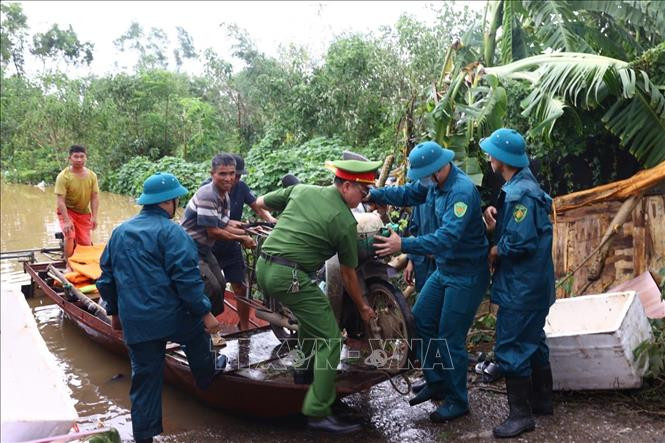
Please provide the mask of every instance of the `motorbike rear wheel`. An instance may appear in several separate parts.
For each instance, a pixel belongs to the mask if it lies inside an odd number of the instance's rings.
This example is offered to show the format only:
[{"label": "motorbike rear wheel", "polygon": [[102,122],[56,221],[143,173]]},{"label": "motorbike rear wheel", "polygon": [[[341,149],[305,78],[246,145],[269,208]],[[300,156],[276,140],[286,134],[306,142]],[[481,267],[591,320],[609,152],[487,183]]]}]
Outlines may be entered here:
[{"label": "motorbike rear wheel", "polygon": [[368,291],[367,296],[368,302],[377,315],[376,322],[370,327],[365,326],[367,338],[374,339],[371,343],[373,349],[382,349],[383,361],[378,361],[380,368],[393,372],[408,368],[410,359],[414,357],[411,350],[411,340],[414,336],[415,327],[413,315],[409,306],[401,291],[386,280],[375,278],[367,280]]}]

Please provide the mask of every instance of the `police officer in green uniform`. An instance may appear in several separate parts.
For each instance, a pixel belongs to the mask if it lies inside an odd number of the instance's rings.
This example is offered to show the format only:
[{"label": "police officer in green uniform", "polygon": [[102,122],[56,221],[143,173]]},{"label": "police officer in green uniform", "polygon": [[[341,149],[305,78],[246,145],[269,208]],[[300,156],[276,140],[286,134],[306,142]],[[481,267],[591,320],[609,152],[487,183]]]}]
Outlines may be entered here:
[{"label": "police officer in green uniform", "polygon": [[304,354],[309,360],[313,373],[313,380],[307,392],[302,408],[309,428],[334,433],[345,433],[359,430],[361,425],[345,422],[332,415],[331,407],[336,397],[335,380],[341,349],[341,334],[328,298],[313,281],[313,273],[319,269],[325,261],[337,253],[344,286],[356,305],[364,321],[368,322],[375,314],[361,291],[355,270],[358,264],[356,221],[350,209],[359,205],[374,183],[375,173],[382,162],[367,162],[355,160],[330,162],[336,172],[333,186],[324,187],[301,184],[271,192],[257,199],[257,205],[262,209],[282,211],[277,224],[263,245],[261,256],[257,264],[257,281],[262,293],[276,299],[291,310],[299,321],[299,343]]},{"label": "police officer in green uniform", "polygon": [[494,230],[494,245],[490,251],[490,265],[494,270],[492,285],[492,301],[499,306],[497,316],[495,354],[500,371],[505,376],[510,410],[509,417],[493,431],[495,437],[513,437],[536,428],[532,414],[553,414],[552,395],[552,377],[549,361],[549,352],[543,327],[551,305],[555,299],[554,276],[552,257],[552,226],[549,216],[553,201],[540,187],[529,168],[523,137],[516,130],[501,128],[479,143],[481,147],[489,155],[492,169],[503,176],[506,182],[503,186],[498,201],[498,208],[488,207],[485,212],[485,219],[490,230]]},{"label": "police officer in green uniform", "polygon": [[449,421],[469,412],[466,378],[468,359],[465,340],[475,314],[488,286],[489,276],[487,260],[488,246],[485,227],[482,216],[480,195],[470,178],[451,162],[455,153],[431,141],[418,144],[410,153],[408,177],[415,181],[400,187],[390,187],[372,190],[368,200],[380,204],[408,206],[434,202],[436,230],[431,233],[402,239],[394,232],[388,237],[375,236],[378,255],[386,255],[398,252],[435,256],[437,269],[426,281],[413,309],[417,334],[421,340],[422,347],[416,346],[427,385],[409,402],[413,405],[432,399],[444,399],[443,404],[429,416],[433,422]]}]

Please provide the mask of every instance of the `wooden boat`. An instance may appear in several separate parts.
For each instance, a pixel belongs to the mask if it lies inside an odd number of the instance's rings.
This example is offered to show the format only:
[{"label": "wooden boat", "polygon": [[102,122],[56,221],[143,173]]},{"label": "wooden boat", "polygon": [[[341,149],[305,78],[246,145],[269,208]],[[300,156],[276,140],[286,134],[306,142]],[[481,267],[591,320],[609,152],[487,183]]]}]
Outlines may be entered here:
[{"label": "wooden boat", "polygon": [[[268,418],[291,415],[299,412],[308,386],[294,384],[292,373],[289,369],[289,361],[285,354],[289,347],[280,344],[266,322],[251,316],[252,329],[239,331],[237,327],[238,318],[234,311],[236,302],[234,293],[227,291],[224,298],[228,301],[227,309],[216,318],[224,325],[222,334],[227,344],[223,351],[229,361],[223,374],[218,375],[211,386],[204,391],[197,388],[183,352],[177,344],[167,344],[165,365],[165,381],[187,392],[205,404],[229,412]],[[24,270],[31,276],[33,289],[38,288],[50,299],[91,339],[105,348],[120,355],[128,355],[121,332],[112,329],[111,325],[86,310],[80,301],[69,301],[63,289],[53,286],[48,273],[49,266],[64,268],[64,262],[48,262],[36,263],[24,262]],[[342,352],[342,363],[338,373],[336,385],[338,398],[365,390],[394,376],[397,372],[380,371],[364,365],[363,360],[356,357],[367,350],[362,342],[348,339]]]}]

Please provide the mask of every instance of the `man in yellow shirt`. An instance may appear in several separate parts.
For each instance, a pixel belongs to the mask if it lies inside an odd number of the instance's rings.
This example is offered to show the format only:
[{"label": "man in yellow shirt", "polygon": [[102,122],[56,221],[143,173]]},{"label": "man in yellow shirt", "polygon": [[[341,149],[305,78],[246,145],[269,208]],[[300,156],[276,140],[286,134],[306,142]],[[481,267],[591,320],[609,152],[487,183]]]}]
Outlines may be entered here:
[{"label": "man in yellow shirt", "polygon": [[69,150],[69,166],[58,174],[55,184],[55,193],[57,197],[57,213],[65,240],[65,257],[69,257],[73,254],[76,244],[91,245],[91,231],[96,228],[97,221],[99,188],[96,174],[92,171],[85,167],[87,156],[85,147],[78,145],[72,145]]}]

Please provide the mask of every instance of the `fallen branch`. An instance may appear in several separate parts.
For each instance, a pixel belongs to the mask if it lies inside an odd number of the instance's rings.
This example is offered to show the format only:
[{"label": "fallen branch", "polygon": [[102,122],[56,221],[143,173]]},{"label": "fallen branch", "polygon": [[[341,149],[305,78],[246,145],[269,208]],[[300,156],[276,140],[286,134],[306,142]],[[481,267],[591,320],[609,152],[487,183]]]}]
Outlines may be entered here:
[{"label": "fallen branch", "polygon": [[661,162],[660,164],[650,169],[644,170],[627,179],[589,189],[554,198],[554,204],[559,214],[569,210],[595,203],[608,200],[621,200],[639,194],[660,183],[665,181],[665,162]]},{"label": "fallen branch", "polygon": [[377,188],[380,188],[384,186],[386,182],[393,164],[395,159],[395,155],[388,155],[385,160],[378,179]]},{"label": "fallen branch", "polygon": [[602,245],[598,252],[598,254],[590,267],[588,278],[590,280],[597,280],[601,274],[615,234],[626,221],[633,211],[643,194],[641,192],[631,197],[623,203],[619,210],[613,219],[600,242]]},{"label": "fallen branch", "polygon": [[492,386],[474,386],[476,389],[486,391],[497,393],[501,394],[506,395],[507,393],[505,389],[490,387]]},{"label": "fallen branch", "polygon": [[[593,257],[598,253],[602,251],[602,255],[593,266],[589,276],[589,281],[597,280],[604,265],[604,262],[609,251],[610,241],[621,226],[626,220],[629,214],[631,214],[638,201],[640,200],[642,193],[631,197],[623,203],[601,240],[598,246],[571,271],[565,276],[557,282],[555,288],[559,287],[576,273],[580,269]],[[587,283],[585,290],[589,285]]]}]

